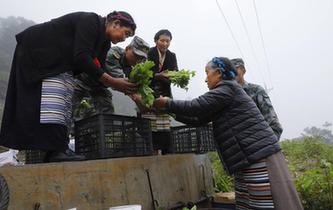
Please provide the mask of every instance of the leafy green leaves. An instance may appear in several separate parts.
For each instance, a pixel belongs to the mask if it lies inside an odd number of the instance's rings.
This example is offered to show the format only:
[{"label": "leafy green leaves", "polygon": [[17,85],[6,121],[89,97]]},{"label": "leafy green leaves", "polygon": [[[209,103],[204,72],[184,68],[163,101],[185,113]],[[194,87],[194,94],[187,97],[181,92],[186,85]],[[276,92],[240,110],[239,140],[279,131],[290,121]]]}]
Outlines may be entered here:
[{"label": "leafy green leaves", "polygon": [[167,75],[170,79],[172,84],[173,83],[176,86],[185,89],[186,91],[188,90],[188,86],[190,78],[195,76],[195,71],[193,71],[182,69],[183,70],[175,71],[167,71]]},{"label": "leafy green leaves", "polygon": [[183,210],[197,210],[197,207],[194,205],[193,207],[189,209],[190,208],[185,207],[181,209]]},{"label": "leafy green leaves", "polygon": [[155,64],[151,61],[146,61],[146,62],[135,65],[130,73],[129,78],[131,82],[138,84],[139,87],[138,90],[139,93],[142,97],[143,102],[146,106],[151,107],[153,103],[154,99],[154,94],[153,96],[154,91],[149,87],[153,76],[153,72],[151,69]]},{"label": "leafy green leaves", "polygon": [[[130,81],[139,85],[138,93],[142,96],[143,103],[147,106],[150,107],[152,106],[154,99],[154,94],[153,96],[154,91],[150,88],[151,80],[153,77],[153,72],[151,69],[155,64],[151,61],[145,61],[144,63],[140,63],[134,66],[129,76]],[[182,69],[184,70],[176,71],[166,71],[167,75],[170,79],[171,83],[172,83],[178,87],[188,90],[188,86],[190,78],[195,76],[195,72],[193,71]]]}]

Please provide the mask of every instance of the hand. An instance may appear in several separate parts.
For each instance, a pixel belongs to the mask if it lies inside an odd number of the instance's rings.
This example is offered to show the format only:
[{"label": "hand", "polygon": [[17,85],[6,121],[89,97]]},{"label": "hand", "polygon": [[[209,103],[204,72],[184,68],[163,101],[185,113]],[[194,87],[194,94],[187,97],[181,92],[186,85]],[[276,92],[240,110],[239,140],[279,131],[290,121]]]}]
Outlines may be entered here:
[{"label": "hand", "polygon": [[136,103],[138,102],[142,102],[142,98],[141,94],[137,93],[135,93],[127,95]]},{"label": "hand", "polygon": [[145,105],[144,104],[142,100],[142,96],[140,94],[136,93],[134,94],[130,94],[129,97],[135,102],[141,113],[146,113],[155,111],[153,109],[148,107]]},{"label": "hand", "polygon": [[154,104],[153,102],[153,107],[157,109],[162,109],[166,107],[167,103],[170,99],[171,98],[167,97],[160,96],[159,98],[155,99]]},{"label": "hand", "polygon": [[164,72],[156,73],[154,78],[157,80],[165,81],[166,82],[170,82],[170,80],[166,72],[162,71]]},{"label": "hand", "polygon": [[100,79],[100,80],[105,86],[114,88],[114,89],[125,93],[126,94],[132,94],[136,92],[138,88],[136,84],[129,82],[130,81],[126,78],[115,78],[106,73],[104,73]]}]

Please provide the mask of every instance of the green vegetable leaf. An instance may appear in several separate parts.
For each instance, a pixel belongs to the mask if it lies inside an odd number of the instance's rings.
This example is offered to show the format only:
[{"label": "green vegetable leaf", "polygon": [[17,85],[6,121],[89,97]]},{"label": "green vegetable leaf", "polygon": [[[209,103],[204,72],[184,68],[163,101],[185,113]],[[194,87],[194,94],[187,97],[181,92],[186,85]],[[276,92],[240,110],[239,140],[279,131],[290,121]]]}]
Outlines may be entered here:
[{"label": "green vegetable leaf", "polygon": [[153,96],[154,91],[149,87],[153,76],[153,72],[151,69],[155,64],[151,61],[146,61],[146,62],[135,65],[132,69],[129,76],[130,81],[134,83],[138,84],[138,92],[142,97],[143,102],[146,106],[151,107],[153,103],[154,99],[154,94]]},{"label": "green vegetable leaf", "polygon": [[186,90],[186,91],[188,90],[188,86],[190,78],[195,76],[195,71],[193,71],[182,69],[183,70],[176,71],[172,71],[168,70],[167,72],[167,76],[168,76],[171,82],[172,83],[176,86]]}]

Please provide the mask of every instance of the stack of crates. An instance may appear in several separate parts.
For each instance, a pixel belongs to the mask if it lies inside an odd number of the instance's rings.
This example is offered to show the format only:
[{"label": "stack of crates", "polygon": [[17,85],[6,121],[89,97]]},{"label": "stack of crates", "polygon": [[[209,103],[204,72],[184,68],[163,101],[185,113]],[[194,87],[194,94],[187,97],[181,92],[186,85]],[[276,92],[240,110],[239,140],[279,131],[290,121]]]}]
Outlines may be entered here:
[{"label": "stack of crates", "polygon": [[26,164],[30,164],[43,163],[46,155],[46,152],[45,151],[37,150],[25,150],[25,162]]},{"label": "stack of crates", "polygon": [[215,144],[213,136],[212,126],[213,125],[209,124],[208,125],[197,127],[186,126],[182,126],[172,127],[171,130],[171,149],[173,153],[205,153],[209,151],[215,151]]},{"label": "stack of crates", "polygon": [[98,114],[75,122],[75,153],[85,155],[87,159],[110,158],[117,157],[140,156],[151,155],[153,154],[152,141],[152,136],[149,119],[147,119],[132,117],[110,114]]}]

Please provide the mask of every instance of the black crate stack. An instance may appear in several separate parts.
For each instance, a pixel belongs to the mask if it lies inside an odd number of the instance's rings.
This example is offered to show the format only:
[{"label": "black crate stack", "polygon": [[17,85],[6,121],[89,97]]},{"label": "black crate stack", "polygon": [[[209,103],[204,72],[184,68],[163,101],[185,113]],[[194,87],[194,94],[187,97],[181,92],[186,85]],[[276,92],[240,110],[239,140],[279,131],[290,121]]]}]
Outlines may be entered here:
[{"label": "black crate stack", "polygon": [[43,163],[46,155],[46,152],[45,151],[37,150],[26,150],[25,153],[25,162],[26,164],[30,164]]},{"label": "black crate stack", "polygon": [[215,151],[215,146],[212,129],[212,125],[208,123],[208,125],[198,127],[182,126],[172,127],[171,130],[171,149],[173,153],[204,153],[210,151]]},{"label": "black crate stack", "polygon": [[150,155],[153,153],[152,146],[152,138],[149,120],[141,118],[131,117],[109,114],[100,114],[75,122],[75,153],[86,155],[87,159],[108,158],[116,157],[139,156]]}]

